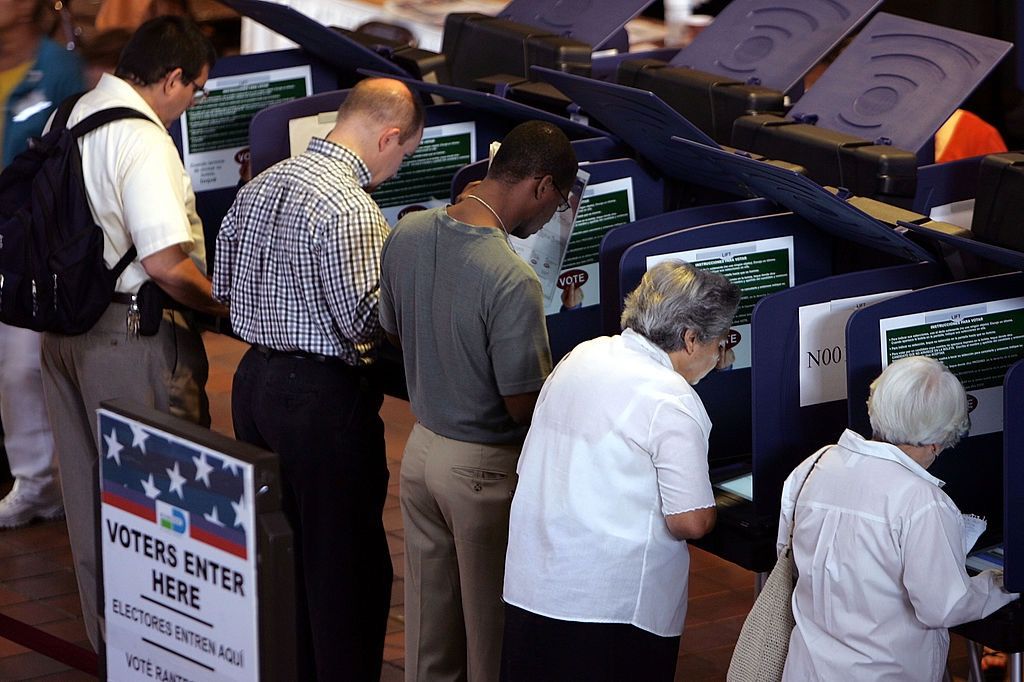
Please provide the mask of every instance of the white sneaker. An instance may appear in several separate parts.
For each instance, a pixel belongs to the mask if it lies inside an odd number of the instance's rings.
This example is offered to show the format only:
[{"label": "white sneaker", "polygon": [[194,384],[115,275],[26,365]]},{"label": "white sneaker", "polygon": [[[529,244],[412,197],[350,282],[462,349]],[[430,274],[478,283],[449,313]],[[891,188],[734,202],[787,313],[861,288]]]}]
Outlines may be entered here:
[{"label": "white sneaker", "polygon": [[62,499],[58,496],[56,500],[48,501],[33,499],[33,496],[23,491],[19,485],[20,481],[16,479],[14,486],[7,496],[0,500],[0,528],[16,528],[24,526],[37,519],[50,520],[62,518],[64,514]]}]

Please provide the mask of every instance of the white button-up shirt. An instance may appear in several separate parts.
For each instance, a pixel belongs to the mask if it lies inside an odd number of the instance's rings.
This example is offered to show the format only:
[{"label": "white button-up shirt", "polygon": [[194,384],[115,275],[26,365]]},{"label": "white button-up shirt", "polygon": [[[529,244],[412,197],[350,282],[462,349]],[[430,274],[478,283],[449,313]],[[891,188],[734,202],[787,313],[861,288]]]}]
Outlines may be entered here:
[{"label": "white button-up shirt", "polygon": [[686,606],[689,559],[687,545],[670,534],[664,516],[715,506],[708,475],[707,454],[711,423],[697,394],[673,368],[668,354],[629,329],[619,336],[598,338],[581,344],[560,362],[543,386],[518,466],[519,480],[512,505],[504,590],[504,601],[533,613],[567,621],[627,623],[661,636],[677,636],[682,632]]},{"label": "white button-up shirt", "polygon": [[[837,444],[824,453],[799,496],[795,515],[794,556],[799,575],[793,598],[795,623],[783,680],[919,680],[932,682],[942,677],[948,650],[948,627],[984,617],[1017,597],[1002,590],[1002,573],[986,572],[972,578],[965,573],[964,523],[958,508],[940,488],[943,484],[894,445],[867,440],[847,429]],[[814,458],[805,459],[784,484],[778,543],[780,549],[787,542],[795,498]]]},{"label": "white button-up shirt", "polygon": [[205,245],[201,221],[196,212],[193,188],[172,139],[154,111],[130,84],[109,74],[104,74],[96,87],[82,97],[72,110],[68,123],[69,128],[99,110],[117,107],[127,107],[141,112],[151,120],[132,119],[120,120],[100,128],[80,140],[82,166],[88,199],[94,218],[104,233],[104,261],[112,268],[134,243],[138,253],[136,260],[127,267],[118,280],[116,292],[135,293],[143,282],[150,279],[139,261],[169,246],[179,245],[205,273]]}]

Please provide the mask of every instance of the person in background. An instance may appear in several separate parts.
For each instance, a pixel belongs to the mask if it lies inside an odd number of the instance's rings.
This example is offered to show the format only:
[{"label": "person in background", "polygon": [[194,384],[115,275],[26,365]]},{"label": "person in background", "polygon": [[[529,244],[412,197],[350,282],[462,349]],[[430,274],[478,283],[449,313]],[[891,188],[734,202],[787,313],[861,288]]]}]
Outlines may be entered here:
[{"label": "person in background", "polygon": [[716,519],[715,500],[708,474],[708,440],[712,424],[694,387],[712,369],[733,363],[724,343],[740,298],[740,290],[721,275],[697,269],[682,261],[668,261],[652,268],[625,301],[621,335],[584,341],[562,359],[542,388],[518,466],[519,482],[512,503],[504,591],[506,612],[501,679],[507,682],[535,682],[577,679],[596,682],[635,679],[653,682],[673,680],[686,611],[689,558],[687,542],[709,533]]},{"label": "person in background", "polygon": [[[57,475],[52,432],[46,414],[40,370],[40,333],[0,324],[0,418],[4,431],[3,441],[15,486],[0,503],[0,528],[20,527],[35,519],[54,519],[64,515]],[[82,89],[81,69],[76,56],[44,36],[44,25],[50,5],[43,0],[2,0],[0,4],[0,102],[4,108],[0,123],[1,168],[6,167],[16,155],[27,149],[30,139],[41,135],[48,118],[61,101]]]},{"label": "person in background", "polygon": [[997,129],[977,115],[965,109],[958,108],[934,135],[935,163],[944,163],[982,155],[1002,153],[1008,151],[1007,145]]},{"label": "person in background", "polygon": [[799,574],[793,597],[794,627],[783,680],[888,680],[933,682],[943,677],[949,646],[948,627],[983,618],[1019,596],[1003,589],[1001,571],[985,571],[971,578],[966,572],[965,521],[954,503],[941,489],[943,482],[926,472],[943,450],[954,446],[969,429],[967,396],[959,381],[938,361],[924,357],[908,357],[892,363],[872,384],[867,406],[873,435],[869,441],[850,429],[817,460],[810,456],[790,474],[783,489],[777,549],[785,547],[792,527],[792,552]]},{"label": "person in background", "polygon": [[412,410],[417,419],[402,460],[400,497],[405,533],[406,680],[492,682],[498,678],[503,615],[500,597],[508,530],[508,511],[515,484],[515,467],[538,392],[551,367],[540,282],[531,267],[511,249],[509,234],[525,238],[538,231],[557,211],[569,209],[566,197],[578,173],[575,153],[563,132],[551,124],[535,121],[519,124],[505,137],[483,181],[466,192],[456,205],[412,213],[398,223],[383,249],[380,310],[381,323],[390,340],[402,348]]},{"label": "person in background", "polygon": [[214,295],[231,306],[232,329],[252,346],[239,363],[232,390],[232,413],[236,437],[277,453],[281,463],[283,509],[294,531],[297,598],[299,680],[379,680],[393,573],[382,517],[388,481],[383,424],[378,414],[384,396],[369,372],[382,337],[378,314],[380,254],[389,226],[368,192],[396,174],[402,161],[420,145],[424,119],[423,106],[402,82],[391,79],[366,79],[356,84],[339,109],[336,125],[325,139],[313,138],[304,154],[271,167],[243,187],[225,217],[217,240]]}]

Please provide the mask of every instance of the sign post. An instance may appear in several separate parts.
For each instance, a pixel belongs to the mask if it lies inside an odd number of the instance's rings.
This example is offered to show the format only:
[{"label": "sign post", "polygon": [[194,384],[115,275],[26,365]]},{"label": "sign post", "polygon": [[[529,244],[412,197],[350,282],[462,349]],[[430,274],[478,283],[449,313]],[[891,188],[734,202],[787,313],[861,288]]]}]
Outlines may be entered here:
[{"label": "sign post", "polygon": [[[292,579],[282,586],[281,577],[291,576],[290,533],[281,534],[281,518],[272,519],[273,538],[261,527],[260,513],[280,517],[277,459],[273,455],[155,411],[112,402],[98,410],[101,503],[99,536],[102,560],[101,582],[106,626],[106,671],[109,680],[258,680],[271,669],[287,672],[289,663],[281,661],[283,651],[294,669],[294,628],[275,628],[273,651],[260,652],[261,624],[271,608],[277,625],[294,617]],[[268,563],[276,585],[274,590],[260,590],[260,570]],[[274,603],[266,602],[264,594],[272,595]]]}]

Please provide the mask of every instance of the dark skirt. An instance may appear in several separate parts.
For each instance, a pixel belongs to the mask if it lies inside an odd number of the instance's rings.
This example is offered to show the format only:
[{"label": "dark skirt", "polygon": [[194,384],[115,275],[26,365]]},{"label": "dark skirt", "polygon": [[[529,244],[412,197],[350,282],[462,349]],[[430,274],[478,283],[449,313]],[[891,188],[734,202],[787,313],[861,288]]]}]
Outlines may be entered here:
[{"label": "dark skirt", "polygon": [[624,682],[632,680],[647,682],[669,682],[673,680],[679,653],[680,637],[661,637],[629,624],[577,622],[549,618],[506,604],[501,677],[502,682],[564,682],[583,679],[589,682]]}]

